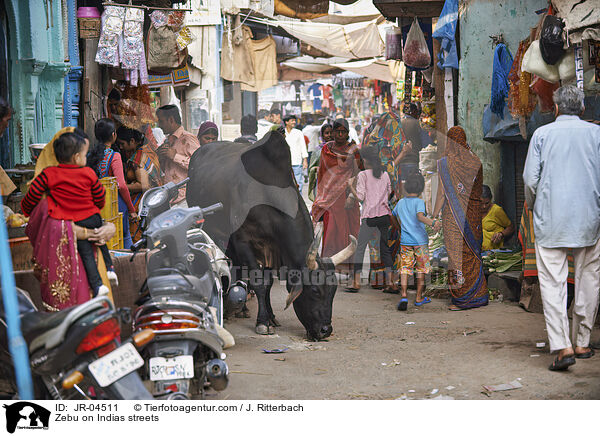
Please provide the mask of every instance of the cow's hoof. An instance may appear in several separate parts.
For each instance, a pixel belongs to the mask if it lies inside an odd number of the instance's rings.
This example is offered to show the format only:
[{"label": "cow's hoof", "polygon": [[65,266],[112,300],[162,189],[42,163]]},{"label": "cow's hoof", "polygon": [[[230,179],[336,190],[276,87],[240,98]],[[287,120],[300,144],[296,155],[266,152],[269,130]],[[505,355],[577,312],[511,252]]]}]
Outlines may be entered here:
[{"label": "cow's hoof", "polygon": [[275,327],[280,327],[281,325],[276,319],[274,316],[271,320],[271,325]]},{"label": "cow's hoof", "polygon": [[275,334],[275,327],[271,326],[268,326],[268,334],[271,335]]},{"label": "cow's hoof", "polygon": [[268,335],[269,333],[269,329],[266,325],[262,324],[258,324],[255,329],[256,333],[262,335]]}]

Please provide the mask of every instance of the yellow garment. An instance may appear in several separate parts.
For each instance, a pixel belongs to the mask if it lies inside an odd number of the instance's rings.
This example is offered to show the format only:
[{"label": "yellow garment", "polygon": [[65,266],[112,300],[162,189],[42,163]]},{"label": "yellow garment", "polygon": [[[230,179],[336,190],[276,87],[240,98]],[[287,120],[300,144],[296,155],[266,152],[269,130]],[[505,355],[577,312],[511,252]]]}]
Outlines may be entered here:
[{"label": "yellow garment", "polygon": [[[58,162],[55,156],[54,149],[54,143],[62,134],[74,132],[75,128],[73,127],[65,127],[58,131],[51,140],[42,150],[37,160],[35,170],[35,174],[34,178],[38,176],[45,168],[52,166],[57,166]],[[113,300],[111,286],[106,274],[106,267],[99,248],[97,247],[98,270],[104,285],[110,290],[109,297],[112,301]]]},{"label": "yellow garment", "polygon": [[8,196],[9,195],[16,189],[16,187],[10,178],[6,173],[2,167],[0,165],[0,195],[4,196]]},{"label": "yellow garment", "polygon": [[65,127],[60,130],[56,133],[52,139],[42,150],[36,162],[34,178],[38,176],[45,168],[52,166],[57,166],[58,162],[55,156],[54,151],[54,143],[62,134],[74,132],[75,128],[73,127]]},{"label": "yellow garment", "polygon": [[493,204],[487,215],[482,219],[483,235],[483,242],[482,246],[483,250],[488,250],[502,248],[505,246],[503,241],[497,244],[492,244],[491,239],[494,234],[502,231],[511,225],[511,221],[501,207],[495,204]]}]

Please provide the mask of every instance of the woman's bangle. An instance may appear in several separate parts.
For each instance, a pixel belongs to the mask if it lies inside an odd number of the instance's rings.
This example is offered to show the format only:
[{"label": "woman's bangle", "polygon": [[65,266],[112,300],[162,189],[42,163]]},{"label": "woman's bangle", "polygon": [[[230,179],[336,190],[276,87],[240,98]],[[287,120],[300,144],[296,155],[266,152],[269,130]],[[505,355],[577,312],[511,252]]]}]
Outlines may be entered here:
[{"label": "woman's bangle", "polygon": [[84,233],[84,239],[87,240],[88,238],[88,234],[87,230],[88,230],[87,228],[83,227]]}]

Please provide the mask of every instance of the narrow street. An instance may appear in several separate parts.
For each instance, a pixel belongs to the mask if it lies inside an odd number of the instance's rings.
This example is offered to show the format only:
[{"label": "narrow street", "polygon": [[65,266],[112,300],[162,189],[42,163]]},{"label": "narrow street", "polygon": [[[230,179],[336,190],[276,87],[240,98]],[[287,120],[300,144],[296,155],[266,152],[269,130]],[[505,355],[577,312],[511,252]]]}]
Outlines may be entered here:
[{"label": "narrow street", "polygon": [[[549,353],[543,315],[524,312],[516,303],[491,302],[487,307],[462,312],[448,312],[446,300],[438,299],[420,309],[413,306],[414,294],[410,295],[408,312],[398,312],[395,307],[399,297],[363,287],[358,294],[349,294],[338,288],[333,305],[333,335],[326,341],[315,343],[304,340],[304,330],[291,308],[284,312],[286,291],[282,286],[275,285],[272,294],[273,307],[281,325],[273,336],[260,336],[254,333],[256,299],[249,300],[251,319],[230,319],[226,326],[236,339],[236,345],[226,351],[230,372],[230,386],[220,394],[210,390],[207,399],[315,399],[422,399],[442,396],[457,399],[529,399],[600,399],[600,367],[597,359],[581,360],[567,372],[553,372],[546,370],[553,357]],[[496,385],[517,380],[524,386],[518,389],[484,395],[482,385]],[[265,354],[262,349],[290,348],[283,354]],[[592,340],[600,339],[600,330],[595,329]],[[546,342],[546,348],[536,349],[536,342]]]}]

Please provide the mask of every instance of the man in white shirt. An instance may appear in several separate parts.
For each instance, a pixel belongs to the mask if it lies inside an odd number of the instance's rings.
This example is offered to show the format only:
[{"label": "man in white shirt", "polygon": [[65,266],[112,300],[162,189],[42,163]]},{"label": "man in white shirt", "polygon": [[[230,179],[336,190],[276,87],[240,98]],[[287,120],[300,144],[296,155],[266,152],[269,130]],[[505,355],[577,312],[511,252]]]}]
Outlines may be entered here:
[{"label": "man in white shirt", "polygon": [[305,139],[303,133],[299,130],[294,128],[296,124],[296,119],[294,115],[289,115],[284,118],[285,130],[285,137],[289,147],[290,147],[291,158],[291,162],[295,178],[300,192],[302,191],[304,180],[303,173],[303,169],[307,169],[308,165],[308,156]]},{"label": "man in white shirt", "polygon": [[312,125],[314,121],[312,116],[307,116],[306,121],[306,125],[302,131],[303,135],[307,137],[309,141],[308,146],[308,161],[310,162],[311,158],[311,154],[318,149],[319,144],[320,140],[320,127]]},{"label": "man in white shirt", "polygon": [[261,109],[258,113],[257,131],[256,135],[259,140],[266,135],[266,134],[271,128],[274,124],[269,120],[271,119],[270,112],[267,110]]}]

